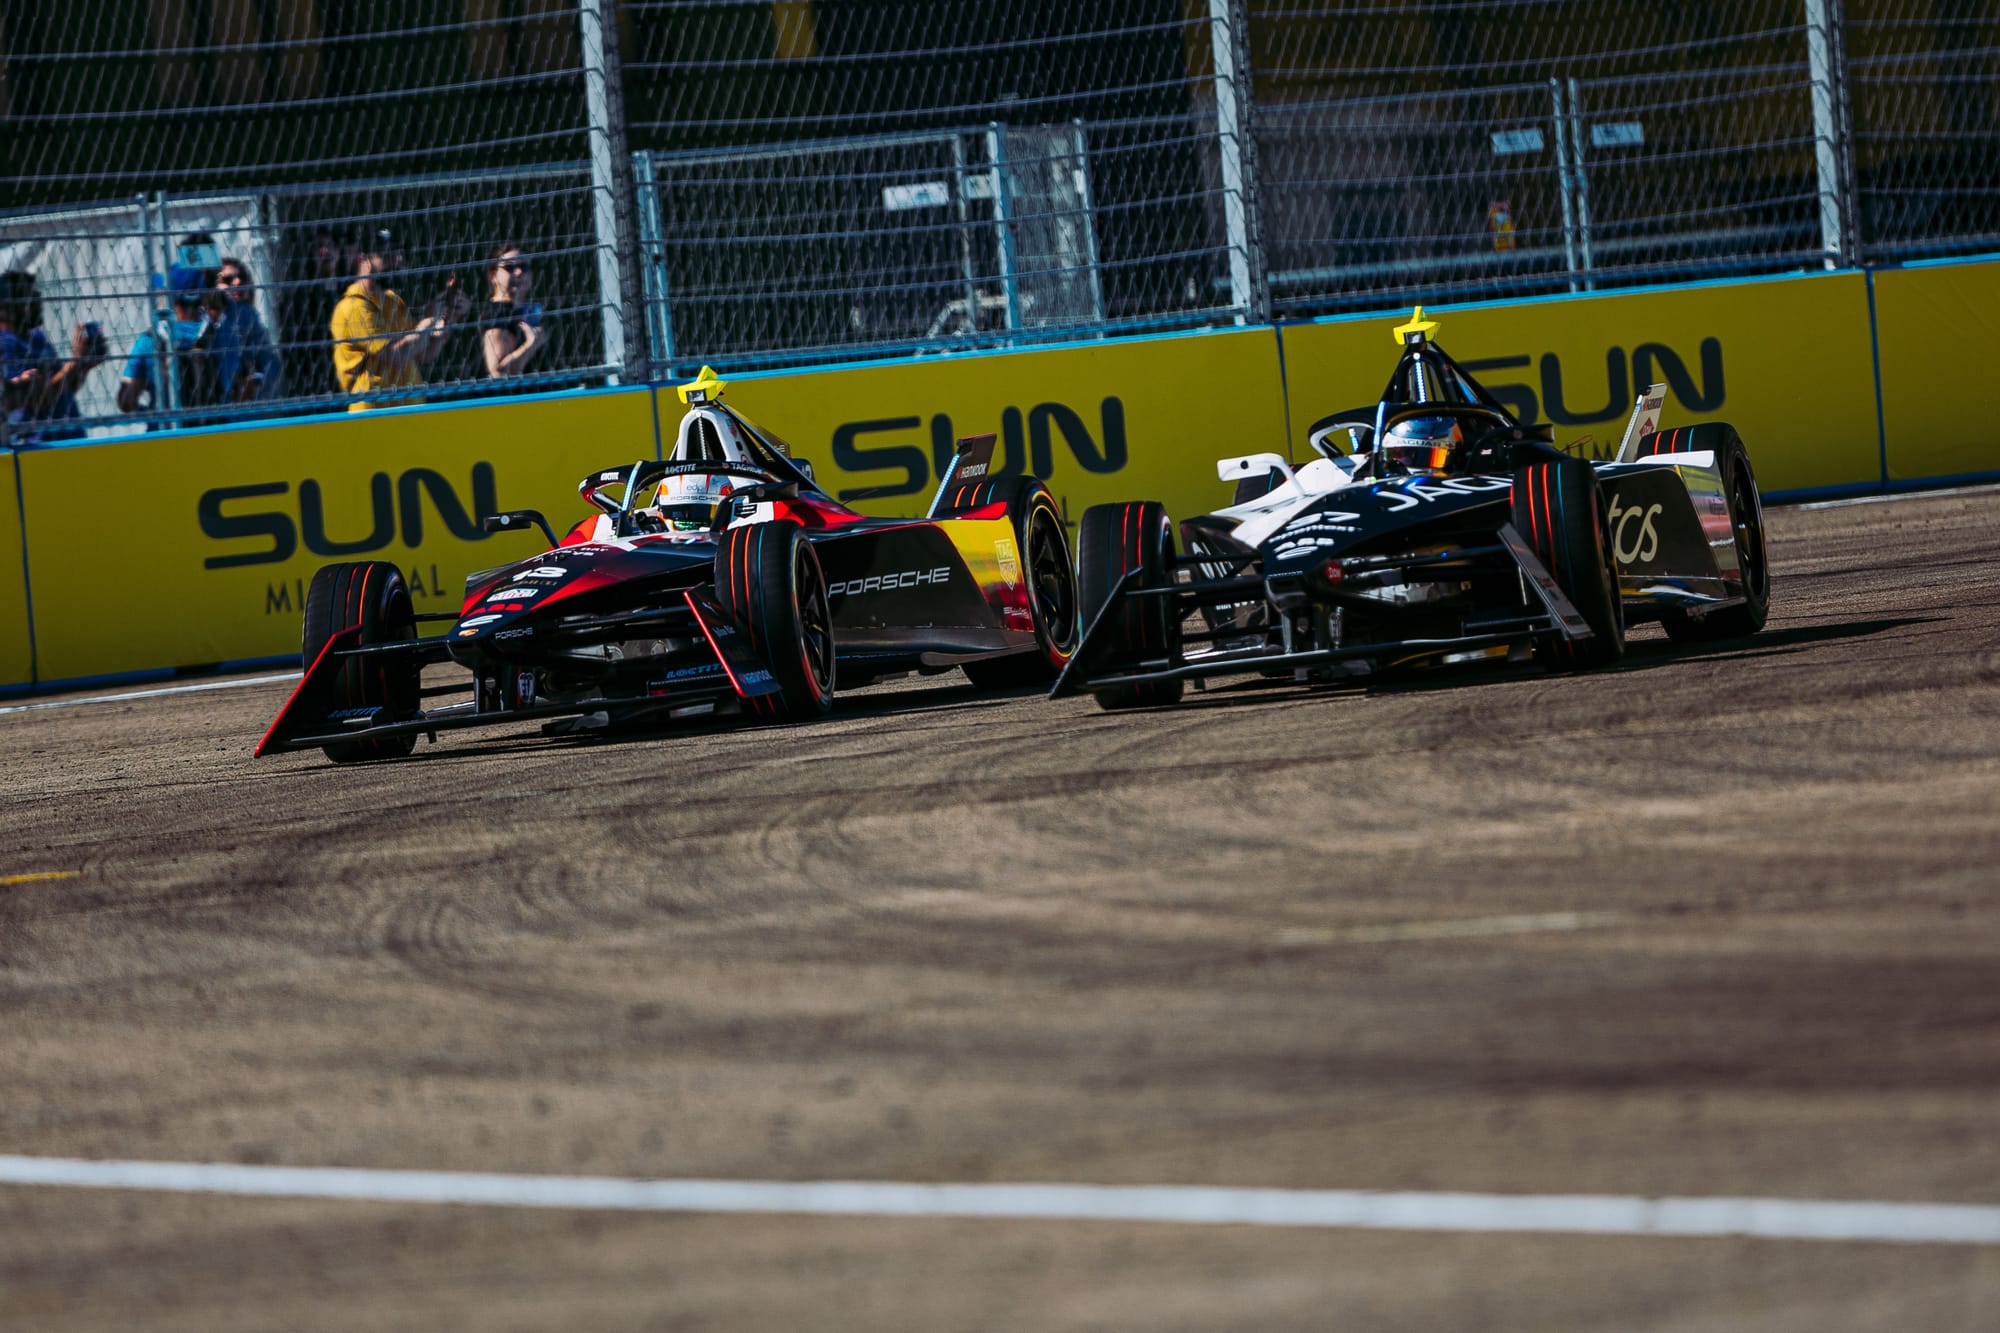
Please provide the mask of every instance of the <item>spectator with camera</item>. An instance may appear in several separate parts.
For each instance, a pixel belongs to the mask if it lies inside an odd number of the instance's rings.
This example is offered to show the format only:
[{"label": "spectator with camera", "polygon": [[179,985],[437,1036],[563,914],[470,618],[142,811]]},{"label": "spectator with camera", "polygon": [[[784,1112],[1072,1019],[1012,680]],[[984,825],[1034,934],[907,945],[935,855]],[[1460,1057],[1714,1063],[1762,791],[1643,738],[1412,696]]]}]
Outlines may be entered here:
[{"label": "spectator with camera", "polygon": [[78,325],[72,332],[69,357],[59,355],[44,331],[41,299],[33,275],[18,270],[0,274],[0,380],[3,384],[9,443],[26,445],[84,438],[82,426],[66,424],[81,417],[76,397],[92,370],[108,358],[108,344],[101,326],[95,321]]},{"label": "spectator with camera", "polygon": [[[469,313],[470,299],[457,290],[455,276],[448,279],[445,289],[425,305],[423,317],[412,323],[406,303],[393,286],[403,266],[403,255],[387,229],[375,231],[363,245],[355,278],[335,308],[330,322],[335,373],[342,393],[362,394],[381,389],[422,386],[424,380],[420,367],[436,360],[450,323]],[[393,404],[363,401],[350,404],[350,412]]]},{"label": "spectator with camera", "polygon": [[480,311],[481,348],[487,376],[496,378],[524,374],[547,345],[547,333],[541,323],[542,306],[527,299],[533,288],[533,271],[519,245],[508,243],[494,248],[485,269],[490,297]]},{"label": "spectator with camera", "polygon": [[[156,410],[167,406],[159,390],[162,362],[174,376],[175,406],[180,409],[211,407],[225,400],[224,365],[234,366],[237,348],[234,332],[223,327],[208,308],[209,291],[202,269],[178,263],[168,271],[166,285],[172,307],[172,318],[134,340],[118,391],[118,408],[128,413]],[[197,418],[181,424],[204,424]],[[156,421],[148,429],[164,428]]]}]

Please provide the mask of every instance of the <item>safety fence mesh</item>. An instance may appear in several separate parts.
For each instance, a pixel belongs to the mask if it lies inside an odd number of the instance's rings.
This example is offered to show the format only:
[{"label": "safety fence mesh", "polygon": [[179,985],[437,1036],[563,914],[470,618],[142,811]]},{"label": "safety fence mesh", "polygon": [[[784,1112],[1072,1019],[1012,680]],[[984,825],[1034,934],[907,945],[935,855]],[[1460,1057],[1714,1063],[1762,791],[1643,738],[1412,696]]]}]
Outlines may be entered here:
[{"label": "safety fence mesh", "polygon": [[876,4],[636,0],[623,61],[628,141],[638,155],[638,213],[654,350],[671,365],[784,353],[796,360],[929,345],[965,346],[1073,331],[1210,319],[1233,303],[1213,278],[1228,269],[1216,159],[1210,8],[1158,0],[1016,0],[885,0]]},{"label": "safety fence mesh", "polygon": [[[21,337],[38,314],[44,368],[69,353],[77,325],[100,325],[109,361],[84,380],[73,428],[139,425],[681,374],[696,368],[794,365],[1345,311],[1922,258],[2000,248],[2000,6],[1977,0],[1137,0],[98,0],[0,4],[0,268],[33,275],[0,291],[0,314]],[[452,284],[471,299],[417,362],[425,386],[358,395],[335,375],[332,310],[372,249],[417,318]],[[196,414],[183,402],[168,281],[177,259],[213,274],[225,255],[246,265],[269,355]],[[13,440],[65,434],[54,403],[11,386]],[[121,413],[121,383],[136,369],[148,392]],[[153,370],[130,363],[150,335]],[[488,263],[507,244],[519,269]]]},{"label": "safety fence mesh", "polygon": [[1871,258],[1913,258],[2000,247],[2000,6],[1989,0],[1846,0],[1846,51],[1860,241]]},{"label": "safety fence mesh", "polygon": [[[101,326],[110,357],[76,396],[82,419],[155,425],[241,416],[350,401],[335,375],[330,317],[369,249],[401,269],[389,282],[417,319],[447,288],[465,294],[445,335],[426,340],[414,364],[433,398],[487,383],[480,325],[492,249],[511,242],[527,253],[530,297],[542,306],[540,348],[521,368],[569,383],[606,365],[588,171],[588,133],[576,6],[551,0],[439,0],[346,4],[314,0],[68,0],[63,5],[7,4],[0,12],[0,268],[33,274],[47,342],[67,353],[78,324]],[[230,384],[218,353],[197,381],[182,343],[202,316],[173,300],[171,270],[183,261],[203,274],[197,304],[227,315]],[[226,260],[241,260],[251,280],[248,302],[218,290]],[[144,393],[120,413],[120,382],[140,379]],[[155,355],[134,366],[132,352],[148,334]],[[38,432],[17,420],[16,438]],[[38,433],[67,433],[45,420]]]}]

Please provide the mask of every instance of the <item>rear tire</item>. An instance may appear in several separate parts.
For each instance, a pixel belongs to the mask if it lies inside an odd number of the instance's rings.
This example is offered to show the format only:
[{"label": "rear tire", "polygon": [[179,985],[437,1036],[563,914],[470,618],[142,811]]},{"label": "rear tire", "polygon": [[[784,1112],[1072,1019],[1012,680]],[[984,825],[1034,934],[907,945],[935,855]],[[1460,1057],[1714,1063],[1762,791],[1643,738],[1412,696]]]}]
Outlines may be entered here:
[{"label": "rear tire", "polygon": [[716,555],[716,589],[721,606],[746,630],[752,650],[764,659],[779,687],[777,692],[744,700],[749,714],[771,721],[802,722],[821,716],[830,709],[834,690],[835,648],[826,582],[815,551],[796,522],[774,521],[726,530]]},{"label": "rear tire", "polygon": [[1559,636],[1535,645],[1536,659],[1552,671],[1598,668],[1616,663],[1622,657],[1624,638],[1623,608],[1609,534],[1607,514],[1593,469],[1583,460],[1567,459],[1533,464],[1514,473],[1512,496],[1513,524],[1593,631],[1589,638],[1578,641]]},{"label": "rear tire", "polygon": [[[1169,517],[1161,503],[1149,501],[1093,506],[1084,513],[1079,533],[1079,587],[1083,625],[1092,625],[1122,579],[1133,569],[1141,570],[1136,587],[1157,588],[1172,586],[1175,542]],[[1123,602],[1100,642],[1108,658],[1116,662],[1178,656],[1181,623],[1173,611],[1173,598],[1145,598]],[[1099,705],[1106,710],[1174,704],[1182,697],[1185,681],[1174,679],[1103,688],[1095,692]]]},{"label": "rear tire", "polygon": [[963,669],[970,681],[980,688],[1004,688],[1052,682],[1072,656],[1081,635],[1075,570],[1064,524],[1051,494],[1039,479],[1020,476],[983,484],[1006,496],[1020,560],[1020,571],[1029,599],[1036,642],[1036,650],[967,664]]},{"label": "rear tire", "polygon": [[1699,617],[1671,611],[1662,615],[1662,624],[1669,638],[1677,642],[1707,642],[1747,636],[1759,632],[1767,623],[1770,591],[1767,547],[1760,495],[1746,450],[1734,428],[1726,423],[1706,423],[1651,435],[1640,440],[1635,456],[1642,458],[1668,453],[1712,451],[1723,479],[1724,493],[1735,534],[1743,603]]},{"label": "rear tire", "polygon": [[[306,594],[303,619],[302,664],[308,670],[335,633],[359,623],[361,647],[416,639],[413,605],[401,571],[388,562],[373,561],[327,565],[316,572]],[[380,709],[392,720],[412,719],[418,711],[421,667],[416,658],[381,656],[345,661],[333,681],[329,707],[336,711]],[[323,751],[332,762],[344,763],[407,757],[415,747],[415,735],[369,738],[323,746]]]}]

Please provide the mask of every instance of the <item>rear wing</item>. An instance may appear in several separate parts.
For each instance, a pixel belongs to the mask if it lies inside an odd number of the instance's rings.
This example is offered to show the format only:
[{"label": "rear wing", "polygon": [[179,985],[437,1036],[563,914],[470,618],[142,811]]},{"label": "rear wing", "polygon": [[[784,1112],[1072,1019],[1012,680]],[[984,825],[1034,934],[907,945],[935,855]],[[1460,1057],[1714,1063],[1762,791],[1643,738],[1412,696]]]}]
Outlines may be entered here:
[{"label": "rear wing", "polygon": [[1653,384],[1636,401],[1634,410],[1613,461],[1634,462],[1639,441],[1657,430],[1668,387],[1663,384]]},{"label": "rear wing", "polygon": [[953,457],[940,476],[939,484],[925,517],[936,518],[948,492],[955,486],[976,483],[988,478],[997,441],[995,433],[959,438]]}]

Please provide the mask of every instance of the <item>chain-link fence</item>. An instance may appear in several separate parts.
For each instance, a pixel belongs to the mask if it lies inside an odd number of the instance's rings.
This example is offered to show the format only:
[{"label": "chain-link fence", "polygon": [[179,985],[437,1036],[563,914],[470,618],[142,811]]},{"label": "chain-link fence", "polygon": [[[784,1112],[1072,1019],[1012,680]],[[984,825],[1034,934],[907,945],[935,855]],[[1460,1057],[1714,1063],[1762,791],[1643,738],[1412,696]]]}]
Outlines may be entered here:
[{"label": "chain-link fence", "polygon": [[[351,0],[8,0],[0,5],[0,269],[21,271],[1,292],[14,438],[685,373],[694,367],[805,364],[1332,312],[1917,258],[2000,247],[2000,6],[1984,0],[1096,0]],[[419,335],[390,338],[342,298],[358,280],[372,310],[397,290]],[[210,321],[231,335],[198,347]]]},{"label": "chain-link fence", "polygon": [[1213,320],[1236,304],[1214,276],[1228,271],[1228,238],[1209,222],[1221,209],[1213,117],[1212,18],[1207,7],[1148,0],[1016,0],[890,0],[871,4],[641,0],[626,5],[631,37],[623,67],[630,143],[638,153],[638,212],[653,353],[666,363],[805,360]]},{"label": "chain-link fence", "polygon": [[[593,212],[586,64],[577,6],[545,0],[337,4],[314,0],[70,0],[63,5],[9,4],[0,9],[0,269],[33,275],[8,284],[18,326],[38,299],[42,333],[34,351],[101,353],[103,363],[52,393],[12,393],[15,438],[62,437],[91,423],[155,426],[474,392],[493,385],[488,330],[511,360],[507,385],[598,380],[608,364]],[[488,269],[497,247],[512,245],[520,271]],[[389,291],[404,301],[408,320],[398,319]]]}]

